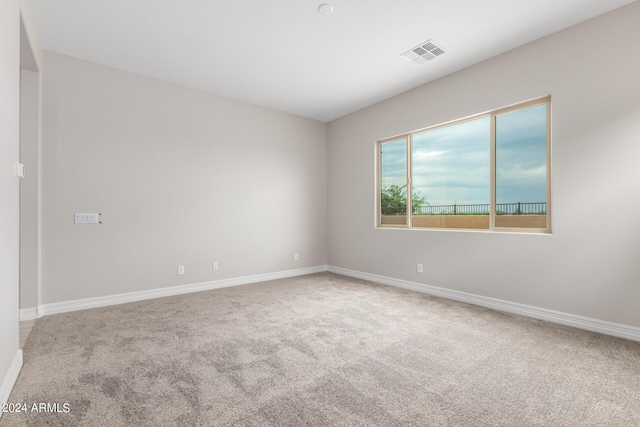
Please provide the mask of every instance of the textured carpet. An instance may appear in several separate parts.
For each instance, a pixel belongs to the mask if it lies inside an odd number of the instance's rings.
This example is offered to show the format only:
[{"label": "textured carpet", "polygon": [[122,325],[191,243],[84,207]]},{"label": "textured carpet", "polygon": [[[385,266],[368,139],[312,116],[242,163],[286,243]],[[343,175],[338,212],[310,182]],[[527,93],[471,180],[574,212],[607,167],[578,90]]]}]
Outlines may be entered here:
[{"label": "textured carpet", "polygon": [[121,426],[496,426],[640,426],[640,343],[614,338],[327,273],[313,275],[43,317],[37,321],[25,347],[24,366],[9,401],[13,403],[50,403],[49,410],[20,413],[4,413],[0,425]]}]

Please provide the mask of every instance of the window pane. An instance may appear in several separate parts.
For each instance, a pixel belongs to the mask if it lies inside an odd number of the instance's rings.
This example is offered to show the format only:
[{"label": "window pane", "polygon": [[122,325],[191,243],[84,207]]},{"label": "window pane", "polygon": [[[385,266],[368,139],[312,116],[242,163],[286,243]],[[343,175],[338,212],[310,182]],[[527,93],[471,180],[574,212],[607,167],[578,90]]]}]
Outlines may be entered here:
[{"label": "window pane", "polygon": [[514,111],[496,116],[496,227],[547,228],[547,104],[541,105]]},{"label": "window pane", "polygon": [[432,227],[485,229],[489,228],[490,178],[490,116],[468,121],[415,134],[412,140],[412,192],[413,212],[412,223],[414,227]]},{"label": "window pane", "polygon": [[381,209],[380,224],[386,224],[405,225],[407,222],[406,212],[407,198],[406,188],[407,180],[407,147],[406,138],[384,143],[380,145],[381,153],[380,161],[381,171],[381,192],[380,197]]}]

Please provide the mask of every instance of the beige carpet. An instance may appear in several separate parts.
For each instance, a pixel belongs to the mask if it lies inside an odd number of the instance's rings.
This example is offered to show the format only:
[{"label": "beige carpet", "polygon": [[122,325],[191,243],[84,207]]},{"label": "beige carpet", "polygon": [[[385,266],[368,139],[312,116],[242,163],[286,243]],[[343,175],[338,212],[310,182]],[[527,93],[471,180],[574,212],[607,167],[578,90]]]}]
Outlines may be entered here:
[{"label": "beige carpet", "polygon": [[640,343],[609,337],[327,273],[49,316],[38,320],[25,347],[25,364],[9,401],[14,402],[59,404],[59,412],[4,413],[0,425],[121,426],[630,426],[640,426]]}]

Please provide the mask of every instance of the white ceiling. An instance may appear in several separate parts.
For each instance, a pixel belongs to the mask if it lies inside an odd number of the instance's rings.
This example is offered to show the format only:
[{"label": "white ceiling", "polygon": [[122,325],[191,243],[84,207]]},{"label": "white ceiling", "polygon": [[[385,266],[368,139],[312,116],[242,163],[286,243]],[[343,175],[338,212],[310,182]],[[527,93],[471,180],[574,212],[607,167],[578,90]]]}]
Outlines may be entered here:
[{"label": "white ceiling", "polygon": [[[626,0],[264,0],[31,0],[41,43],[44,49],[134,72],[232,98],[323,121],[329,121],[577,23],[632,2]],[[417,65],[399,55],[429,39],[439,43],[448,53],[422,65]],[[321,2],[330,2],[334,7],[334,13],[326,17],[316,11]]]}]

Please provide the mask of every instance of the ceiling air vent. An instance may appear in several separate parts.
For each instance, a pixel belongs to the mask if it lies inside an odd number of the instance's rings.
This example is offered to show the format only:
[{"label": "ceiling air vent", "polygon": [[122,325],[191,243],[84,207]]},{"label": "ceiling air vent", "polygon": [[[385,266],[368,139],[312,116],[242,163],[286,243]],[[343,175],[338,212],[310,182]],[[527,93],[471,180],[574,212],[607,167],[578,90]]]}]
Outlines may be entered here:
[{"label": "ceiling air vent", "polygon": [[423,64],[434,59],[439,56],[443,55],[445,53],[444,49],[431,40],[429,40],[420,45],[402,54],[401,56],[410,60],[418,64]]}]

